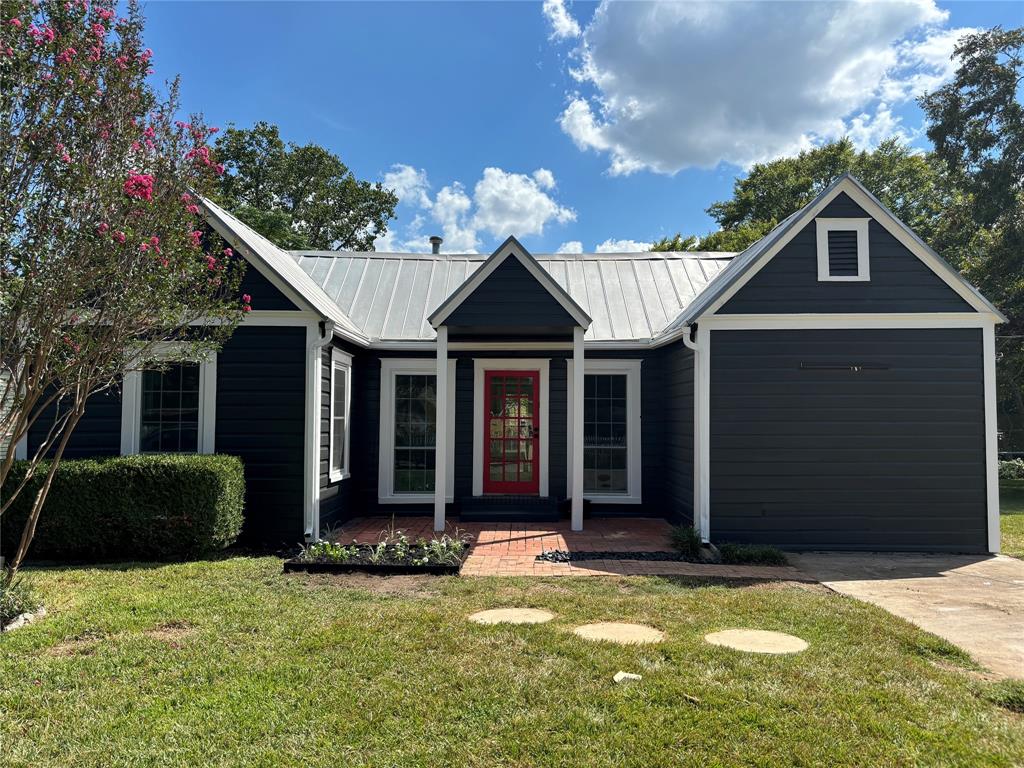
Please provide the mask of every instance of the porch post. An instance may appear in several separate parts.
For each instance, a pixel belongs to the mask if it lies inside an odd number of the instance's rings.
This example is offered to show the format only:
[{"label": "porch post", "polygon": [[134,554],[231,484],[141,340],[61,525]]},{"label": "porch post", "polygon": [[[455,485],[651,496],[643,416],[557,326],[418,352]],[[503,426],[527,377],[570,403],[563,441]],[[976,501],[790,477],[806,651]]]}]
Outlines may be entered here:
[{"label": "porch post", "polygon": [[578,326],[574,328],[573,349],[573,380],[569,384],[572,388],[572,428],[569,437],[572,447],[572,465],[571,470],[572,486],[569,490],[571,494],[571,530],[576,531],[583,531],[583,469],[584,373],[584,351],[583,346],[585,329]]},{"label": "porch post", "polygon": [[447,462],[448,408],[448,328],[442,324],[437,330],[436,390],[435,466],[434,519],[434,531],[440,532],[445,530],[445,517]]}]

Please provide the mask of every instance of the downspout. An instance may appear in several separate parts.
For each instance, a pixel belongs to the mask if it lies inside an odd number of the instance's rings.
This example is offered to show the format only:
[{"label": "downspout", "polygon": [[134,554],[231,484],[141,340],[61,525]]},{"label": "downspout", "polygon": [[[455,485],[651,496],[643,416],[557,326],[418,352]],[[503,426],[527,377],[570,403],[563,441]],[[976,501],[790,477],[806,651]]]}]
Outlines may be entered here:
[{"label": "downspout", "polygon": [[[708,365],[707,354],[707,345],[699,342],[701,338],[696,323],[685,326],[682,338],[684,345],[694,353],[693,410],[694,439],[693,458],[693,520],[694,528],[699,534],[703,543],[710,543],[710,525],[708,505],[709,496],[705,487],[709,482],[708,455],[705,433],[708,429],[707,405],[709,401],[709,392],[705,391],[709,385],[710,378],[703,369]],[[702,339],[707,339],[706,331]]]},{"label": "downspout", "polygon": [[322,368],[322,350],[332,342],[335,323],[329,320],[323,320],[318,323],[307,325],[305,434],[304,447],[304,473],[306,478],[304,496],[305,537],[307,541],[315,541],[319,539],[320,479],[319,475],[320,459],[318,453],[320,449],[320,416]]}]

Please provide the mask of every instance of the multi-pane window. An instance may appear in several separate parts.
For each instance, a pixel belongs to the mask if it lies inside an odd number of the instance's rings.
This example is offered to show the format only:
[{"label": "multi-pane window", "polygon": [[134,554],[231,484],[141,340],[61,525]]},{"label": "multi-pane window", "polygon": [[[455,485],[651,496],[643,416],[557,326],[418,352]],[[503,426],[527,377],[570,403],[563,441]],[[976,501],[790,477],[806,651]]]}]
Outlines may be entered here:
[{"label": "multi-pane window", "polygon": [[435,486],[436,405],[436,375],[396,374],[394,381],[395,400],[394,405],[394,493],[433,493]]},{"label": "multi-pane window", "polygon": [[143,453],[164,452],[198,452],[199,428],[200,367],[198,363],[176,363],[170,365],[164,370],[147,370],[142,373],[139,451]]},{"label": "multi-pane window", "polygon": [[584,378],[584,446],[583,469],[584,493],[628,493],[627,396],[627,374],[587,374]]},{"label": "multi-pane window", "polygon": [[330,417],[330,472],[333,480],[341,480],[348,473],[348,436],[351,368],[349,357],[334,349],[332,356],[331,400]]}]

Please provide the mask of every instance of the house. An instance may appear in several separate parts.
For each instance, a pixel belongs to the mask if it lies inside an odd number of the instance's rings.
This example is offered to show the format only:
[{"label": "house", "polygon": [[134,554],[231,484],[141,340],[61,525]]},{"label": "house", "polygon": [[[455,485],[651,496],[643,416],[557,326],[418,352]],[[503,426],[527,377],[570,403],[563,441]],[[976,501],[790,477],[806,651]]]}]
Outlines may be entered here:
[{"label": "house", "polygon": [[92,402],[66,454],[76,456],[176,449],[238,454],[247,465],[249,534],[289,541],[317,536],[324,527],[356,515],[397,513],[433,515],[436,529],[467,519],[544,519],[566,514],[575,530],[586,526],[585,515],[660,516],[692,522],[705,540],[763,542],[791,548],[965,551],[998,551],[994,329],[1002,314],[848,174],[741,254],[695,253],[532,255],[511,237],[490,256],[414,253],[284,252],[212,203],[205,203],[209,224],[251,265],[244,282],[255,308],[215,359],[127,377],[121,394]]}]

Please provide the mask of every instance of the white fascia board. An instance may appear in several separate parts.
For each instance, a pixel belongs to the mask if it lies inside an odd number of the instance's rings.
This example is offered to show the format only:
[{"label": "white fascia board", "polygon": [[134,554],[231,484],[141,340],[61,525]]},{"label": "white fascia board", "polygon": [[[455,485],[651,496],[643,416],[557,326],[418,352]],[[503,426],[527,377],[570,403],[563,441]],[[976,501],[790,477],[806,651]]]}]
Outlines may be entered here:
[{"label": "white fascia board", "polygon": [[432,327],[437,328],[510,256],[514,256],[519,262],[548,292],[573,319],[580,327],[588,328],[592,321],[589,316],[536,260],[514,237],[509,237],[469,278],[430,315],[428,319]]}]

